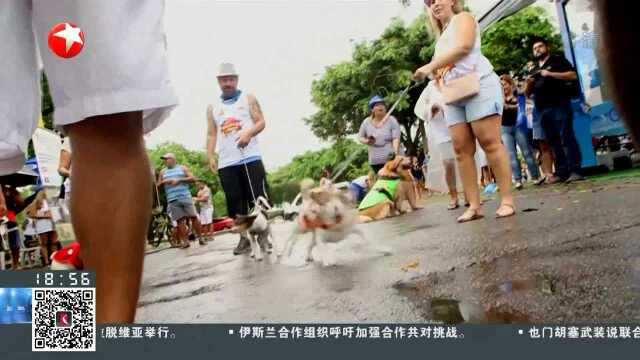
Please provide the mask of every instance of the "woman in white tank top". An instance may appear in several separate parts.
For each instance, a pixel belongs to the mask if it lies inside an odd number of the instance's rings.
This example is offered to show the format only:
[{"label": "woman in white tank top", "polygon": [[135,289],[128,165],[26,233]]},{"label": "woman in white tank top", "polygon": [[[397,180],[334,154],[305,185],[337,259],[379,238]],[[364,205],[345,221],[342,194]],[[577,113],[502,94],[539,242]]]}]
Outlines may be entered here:
[{"label": "woman in white tank top", "polygon": [[481,53],[480,29],[477,22],[471,14],[464,12],[461,0],[425,0],[430,26],[437,38],[436,50],[432,61],[415,72],[414,79],[423,80],[428,76],[436,79],[443,86],[453,79],[477,72],[480,78],[480,92],[473,97],[444,106],[445,117],[453,143],[462,178],[463,183],[470,207],[457,221],[462,222],[471,221],[481,218],[480,199],[477,170],[474,158],[476,150],[476,139],[484,151],[491,167],[495,172],[501,196],[501,203],[495,215],[500,218],[515,215],[515,208],[511,191],[511,172],[508,154],[501,140],[501,118],[503,107],[503,99],[502,90],[498,76],[494,73],[492,65]]}]

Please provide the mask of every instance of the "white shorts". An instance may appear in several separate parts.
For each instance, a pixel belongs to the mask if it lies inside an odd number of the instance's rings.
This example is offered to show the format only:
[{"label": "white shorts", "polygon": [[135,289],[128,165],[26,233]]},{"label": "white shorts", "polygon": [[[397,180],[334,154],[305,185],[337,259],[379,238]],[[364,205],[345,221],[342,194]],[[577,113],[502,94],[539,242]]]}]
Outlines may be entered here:
[{"label": "white shorts", "polygon": [[[0,5],[0,30],[4,51],[0,61],[0,175],[11,173],[22,167],[28,142],[36,127],[41,112],[39,54],[47,76],[50,91],[55,107],[54,119],[56,126],[72,124],[93,116],[135,111],[143,111],[144,131],[149,132],[160,124],[178,102],[169,78],[166,52],[167,46],[163,25],[164,0],[1,0]],[[68,59],[61,58],[52,53],[48,47],[48,32],[55,24],[68,20],[81,28],[85,37],[84,47],[76,57]]]},{"label": "white shorts", "polygon": [[207,208],[202,208],[200,209],[199,218],[201,225],[208,225],[212,223],[213,215],[213,209],[214,208],[211,207]]},{"label": "white shorts", "polygon": [[438,144],[437,145],[437,150],[439,151],[440,157],[443,161],[446,160],[455,160],[455,156],[453,148],[453,145],[451,141],[447,141],[449,142],[445,142]]}]

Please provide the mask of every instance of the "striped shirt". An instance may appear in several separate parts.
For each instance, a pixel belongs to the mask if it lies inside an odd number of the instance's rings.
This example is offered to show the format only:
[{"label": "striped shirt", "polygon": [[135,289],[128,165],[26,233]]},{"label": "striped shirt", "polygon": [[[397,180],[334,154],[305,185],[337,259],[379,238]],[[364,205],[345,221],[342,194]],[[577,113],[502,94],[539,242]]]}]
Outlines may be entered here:
[{"label": "striped shirt", "polygon": [[[185,182],[181,182],[175,185],[164,184],[165,194],[166,192],[167,201],[170,202],[181,199],[191,199],[191,194],[188,186]],[[172,168],[165,168],[163,171],[162,180],[170,179],[183,178],[187,176],[182,166],[181,165],[177,165]]]}]

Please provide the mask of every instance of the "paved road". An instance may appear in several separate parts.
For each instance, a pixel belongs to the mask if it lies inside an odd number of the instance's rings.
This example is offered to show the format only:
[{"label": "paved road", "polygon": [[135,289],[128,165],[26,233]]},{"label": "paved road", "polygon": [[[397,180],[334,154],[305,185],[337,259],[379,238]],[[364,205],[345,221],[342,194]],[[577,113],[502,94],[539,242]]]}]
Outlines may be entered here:
[{"label": "paved road", "polygon": [[[520,193],[516,200],[519,210],[532,209],[513,218],[496,220],[492,216],[497,204],[491,200],[485,207],[486,220],[460,225],[454,223],[457,212],[447,212],[443,201],[430,201],[424,210],[396,218],[360,226],[368,238],[379,240],[394,249],[390,257],[357,247],[357,239],[350,239],[336,247],[337,266],[324,268],[318,262],[304,265],[301,252],[295,252],[291,264],[276,264],[275,255],[258,264],[248,257],[231,255],[237,239],[234,235],[223,235],[205,247],[194,246],[187,250],[170,249],[146,256],[137,321],[150,323],[245,322],[420,322],[434,319],[449,322],[524,322],[590,320],[622,320],[639,319],[640,247],[637,240],[640,227],[640,180],[633,179],[594,185],[588,184],[556,187]],[[280,223],[273,226],[277,247],[289,236],[292,224]]]}]

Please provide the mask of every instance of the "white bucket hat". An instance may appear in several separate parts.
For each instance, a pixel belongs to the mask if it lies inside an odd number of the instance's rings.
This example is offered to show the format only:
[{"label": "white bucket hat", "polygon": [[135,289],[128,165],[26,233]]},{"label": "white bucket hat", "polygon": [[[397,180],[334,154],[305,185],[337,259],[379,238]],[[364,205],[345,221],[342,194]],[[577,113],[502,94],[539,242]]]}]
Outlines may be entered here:
[{"label": "white bucket hat", "polygon": [[222,63],[221,65],[220,63],[219,71],[217,77],[230,76],[238,76],[235,67],[232,63]]}]

